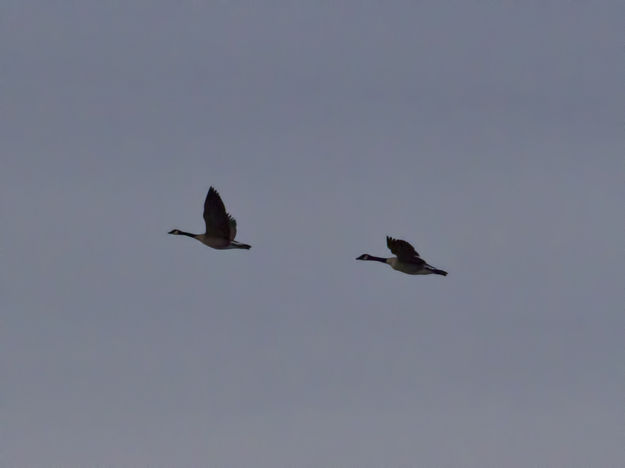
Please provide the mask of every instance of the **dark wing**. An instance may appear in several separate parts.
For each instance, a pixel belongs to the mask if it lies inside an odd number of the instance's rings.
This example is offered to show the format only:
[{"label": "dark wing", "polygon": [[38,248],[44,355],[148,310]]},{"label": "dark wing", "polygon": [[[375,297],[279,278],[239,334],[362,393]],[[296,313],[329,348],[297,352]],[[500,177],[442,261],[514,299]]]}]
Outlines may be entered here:
[{"label": "dark wing", "polygon": [[229,227],[230,231],[229,238],[232,242],[236,236],[237,230],[237,224],[235,219],[229,214],[228,215],[229,223]]},{"label": "dark wing", "polygon": [[419,257],[418,252],[414,249],[412,245],[407,242],[403,240],[394,239],[388,236],[387,237],[387,246],[393,254],[395,254],[400,260],[405,261],[414,261],[417,259],[422,261]]},{"label": "dark wing", "polygon": [[204,203],[204,211],[203,215],[206,227],[206,234],[211,237],[219,237],[229,239],[231,234],[230,225],[230,221],[231,217],[226,213],[225,207],[218,192],[212,187],[210,187]]}]

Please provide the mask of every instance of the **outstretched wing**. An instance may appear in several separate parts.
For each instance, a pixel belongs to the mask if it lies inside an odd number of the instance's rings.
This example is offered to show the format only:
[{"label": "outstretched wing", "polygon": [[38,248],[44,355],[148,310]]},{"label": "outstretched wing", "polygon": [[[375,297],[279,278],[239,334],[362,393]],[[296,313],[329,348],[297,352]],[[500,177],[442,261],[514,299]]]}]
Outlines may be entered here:
[{"label": "outstretched wing", "polygon": [[394,239],[388,236],[386,238],[387,242],[387,246],[393,254],[395,254],[400,260],[405,261],[414,261],[417,259],[421,260],[418,253],[411,244],[406,241],[402,240]]},{"label": "outstretched wing", "polygon": [[237,230],[237,223],[235,219],[229,214],[227,214],[229,221],[229,231],[230,229],[229,238],[232,242],[236,236]]},{"label": "outstretched wing", "polygon": [[229,239],[231,239],[231,218],[226,212],[225,207],[218,192],[211,186],[207,194],[204,205],[204,211],[203,215],[206,227],[206,234],[211,237],[219,237]]}]

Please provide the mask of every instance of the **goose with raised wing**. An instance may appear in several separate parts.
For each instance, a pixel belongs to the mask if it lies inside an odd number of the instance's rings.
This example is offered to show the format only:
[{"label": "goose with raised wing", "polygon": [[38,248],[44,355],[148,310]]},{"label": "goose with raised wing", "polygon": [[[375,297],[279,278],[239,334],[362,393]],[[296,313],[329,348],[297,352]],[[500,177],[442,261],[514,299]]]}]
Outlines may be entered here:
[{"label": "goose with raised wing", "polygon": [[397,256],[388,258],[377,257],[369,254],[363,254],[355,259],[358,260],[375,261],[388,264],[394,269],[401,272],[412,275],[420,275],[435,274],[445,276],[448,274],[447,272],[436,268],[425,262],[411,244],[406,241],[393,238],[386,236],[387,246],[390,251]]},{"label": "goose with raised wing", "polygon": [[237,232],[237,225],[236,221],[226,210],[223,202],[217,190],[211,186],[207,194],[204,204],[204,211],[203,215],[206,229],[204,234],[195,234],[182,231],[174,228],[169,234],[187,236],[193,238],[214,249],[251,249],[250,245],[238,242],[234,240]]}]

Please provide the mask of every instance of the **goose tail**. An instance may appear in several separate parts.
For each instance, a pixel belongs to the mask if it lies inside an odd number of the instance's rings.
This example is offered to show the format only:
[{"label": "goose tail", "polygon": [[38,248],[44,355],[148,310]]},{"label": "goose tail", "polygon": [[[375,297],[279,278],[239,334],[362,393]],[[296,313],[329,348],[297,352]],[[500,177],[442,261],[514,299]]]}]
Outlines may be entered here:
[{"label": "goose tail", "polygon": [[230,246],[231,248],[246,249],[246,250],[251,248],[251,245],[246,244],[237,242],[235,241],[231,241]]}]

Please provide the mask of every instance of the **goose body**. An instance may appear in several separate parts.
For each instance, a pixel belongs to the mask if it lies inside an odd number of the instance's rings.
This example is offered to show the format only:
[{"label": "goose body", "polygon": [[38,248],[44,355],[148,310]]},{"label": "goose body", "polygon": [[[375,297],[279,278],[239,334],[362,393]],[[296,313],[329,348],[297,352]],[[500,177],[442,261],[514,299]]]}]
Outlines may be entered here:
[{"label": "goose body", "polygon": [[413,275],[421,275],[436,274],[446,276],[447,272],[436,268],[430,265],[421,258],[412,245],[405,241],[391,238],[387,235],[387,247],[397,256],[388,258],[377,257],[369,254],[364,254],[356,258],[357,260],[374,261],[388,264],[392,268],[403,273]]},{"label": "goose body", "polygon": [[251,249],[250,245],[241,243],[234,240],[237,232],[237,225],[236,221],[230,214],[226,212],[224,204],[217,190],[211,186],[207,194],[204,204],[204,210],[203,215],[205,223],[205,233],[201,234],[195,234],[182,231],[174,228],[169,234],[176,235],[182,235],[196,239],[205,245],[212,248],[221,250],[226,249]]}]

